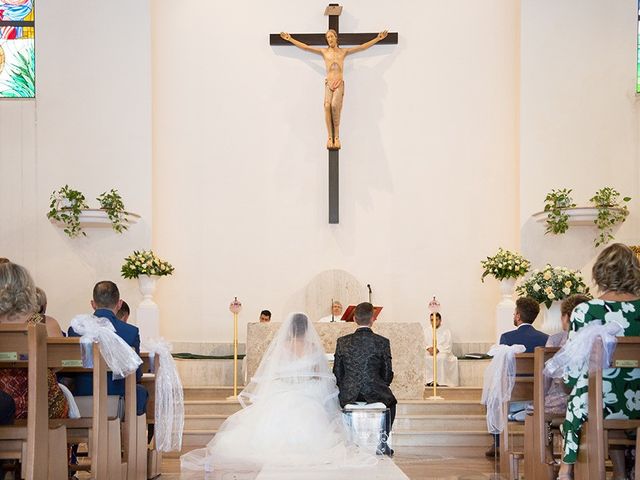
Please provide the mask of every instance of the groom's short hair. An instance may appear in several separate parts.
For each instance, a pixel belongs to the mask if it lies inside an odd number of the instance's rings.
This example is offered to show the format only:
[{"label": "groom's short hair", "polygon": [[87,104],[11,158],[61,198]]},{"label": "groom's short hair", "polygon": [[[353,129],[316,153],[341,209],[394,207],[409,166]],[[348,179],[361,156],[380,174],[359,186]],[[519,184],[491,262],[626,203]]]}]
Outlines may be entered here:
[{"label": "groom's short hair", "polygon": [[371,322],[373,317],[374,309],[372,304],[368,302],[364,302],[357,305],[355,309],[354,315],[355,321],[358,325],[369,325]]}]

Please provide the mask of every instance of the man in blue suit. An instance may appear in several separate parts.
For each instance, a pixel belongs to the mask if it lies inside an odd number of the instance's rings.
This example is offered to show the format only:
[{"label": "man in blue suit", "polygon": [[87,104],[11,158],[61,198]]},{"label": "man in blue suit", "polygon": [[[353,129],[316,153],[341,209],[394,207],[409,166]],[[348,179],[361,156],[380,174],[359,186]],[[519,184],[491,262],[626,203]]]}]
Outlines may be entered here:
[{"label": "man in blue suit", "polygon": [[[509,346],[516,345],[524,345],[526,349],[526,353],[533,353],[536,347],[545,347],[548,337],[548,335],[535,329],[532,325],[538,314],[540,309],[538,302],[529,297],[522,297],[517,299],[516,306],[513,317],[513,322],[517,329],[501,334],[500,344]],[[499,436],[494,434],[494,444],[484,453],[488,457],[494,457],[499,454]],[[518,409],[525,409],[521,402],[515,402],[509,406],[512,413],[511,408]]]},{"label": "man in blue suit", "polygon": [[517,329],[502,334],[500,340],[500,344],[509,346],[518,344],[524,345],[526,349],[526,353],[533,353],[535,348],[540,346],[544,347],[548,338],[548,335],[535,329],[532,325],[538,314],[540,309],[538,302],[529,297],[522,297],[517,299],[513,318],[513,322]]},{"label": "man in blue suit", "polygon": [[[122,304],[118,287],[112,281],[101,281],[94,286],[91,304],[95,316],[108,319],[115,328],[115,333],[119,336],[139,354],[140,350],[140,340],[139,331],[137,327],[119,320],[116,315]],[[74,395],[81,396],[88,396],[93,394],[93,378],[91,373],[79,374],[75,377],[75,384]],[[124,396],[125,392],[125,384],[124,379],[112,380],[112,373],[108,372],[107,382],[108,394]],[[141,384],[136,385],[137,415],[146,414],[146,406],[148,398],[148,392]],[[68,337],[75,337],[80,336],[70,327],[68,331]],[[141,366],[136,373],[138,383],[143,375]]]}]

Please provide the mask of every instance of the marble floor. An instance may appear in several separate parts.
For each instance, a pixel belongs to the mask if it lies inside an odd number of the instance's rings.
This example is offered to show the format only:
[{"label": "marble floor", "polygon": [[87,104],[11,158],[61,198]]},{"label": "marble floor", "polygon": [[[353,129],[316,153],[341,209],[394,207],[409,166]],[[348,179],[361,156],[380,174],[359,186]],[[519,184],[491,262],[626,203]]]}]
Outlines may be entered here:
[{"label": "marble floor", "polygon": [[[341,479],[356,480],[360,479],[373,480],[401,480],[405,479],[416,480],[496,480],[500,478],[495,472],[497,468],[493,461],[489,461],[484,457],[467,457],[418,455],[397,455],[393,459],[393,463],[387,459],[371,470],[357,472],[351,471],[338,475],[334,471],[329,474],[322,472],[297,472],[293,474],[284,475],[280,472],[261,472],[258,476],[252,475],[243,477],[242,473],[228,474],[216,477],[212,476],[205,478],[209,480],[243,480],[247,478],[258,480],[322,480],[329,479],[334,480]],[[175,459],[164,459],[162,480],[194,480],[205,479],[204,474],[184,473],[179,473],[179,461]]]}]

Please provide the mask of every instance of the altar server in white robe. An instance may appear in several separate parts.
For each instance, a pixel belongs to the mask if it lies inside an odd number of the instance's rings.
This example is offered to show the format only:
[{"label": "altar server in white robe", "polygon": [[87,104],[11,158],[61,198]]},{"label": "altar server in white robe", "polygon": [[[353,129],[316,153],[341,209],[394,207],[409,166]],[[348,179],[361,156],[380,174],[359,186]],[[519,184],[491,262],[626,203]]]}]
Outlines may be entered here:
[{"label": "altar server in white robe", "polygon": [[[436,313],[437,359],[437,384],[441,386],[459,386],[458,359],[452,353],[452,343],[450,330],[441,326],[442,320],[440,313]],[[432,384],[434,375],[433,372],[433,338],[431,321],[425,329],[426,349],[426,385]]]}]

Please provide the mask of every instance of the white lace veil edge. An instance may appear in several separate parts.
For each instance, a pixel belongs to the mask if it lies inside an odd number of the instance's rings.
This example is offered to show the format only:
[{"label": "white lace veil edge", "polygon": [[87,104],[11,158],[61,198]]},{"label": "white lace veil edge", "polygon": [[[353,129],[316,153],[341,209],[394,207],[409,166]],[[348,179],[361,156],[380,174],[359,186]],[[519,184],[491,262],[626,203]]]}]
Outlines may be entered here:
[{"label": "white lace veil edge", "polygon": [[488,352],[493,358],[486,370],[484,374],[483,390],[481,403],[485,405],[487,411],[486,416],[487,428],[490,433],[497,434],[503,431],[504,425],[503,404],[510,400],[515,381],[515,355],[527,351],[523,345],[494,345]]},{"label": "white lace veil edge", "polygon": [[323,398],[327,401],[337,396],[338,392],[335,382],[335,378],[330,370],[320,337],[306,314],[298,312],[289,314],[274,337],[262,358],[258,368],[247,385],[237,397],[244,409],[248,404],[259,400],[261,396],[275,388],[279,382],[293,383],[311,380],[316,381],[324,392]]}]

